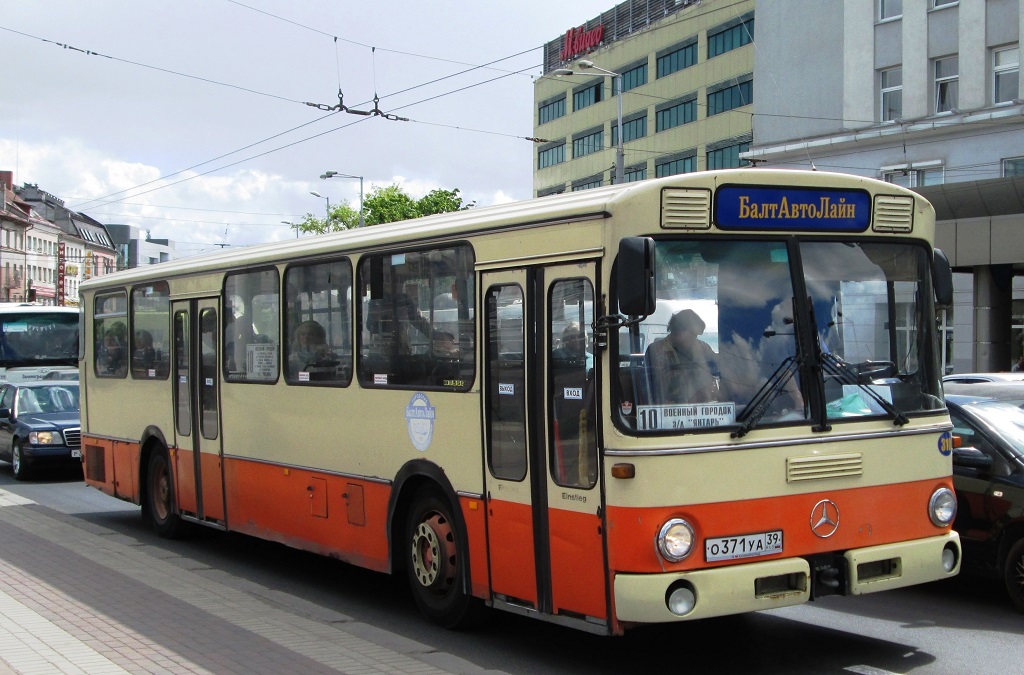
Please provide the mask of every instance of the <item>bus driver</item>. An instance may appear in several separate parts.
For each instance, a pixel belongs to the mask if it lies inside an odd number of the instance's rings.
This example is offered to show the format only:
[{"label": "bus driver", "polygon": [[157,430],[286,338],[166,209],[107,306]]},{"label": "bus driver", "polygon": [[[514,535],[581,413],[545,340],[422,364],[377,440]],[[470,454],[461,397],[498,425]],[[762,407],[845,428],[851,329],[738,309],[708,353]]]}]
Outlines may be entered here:
[{"label": "bus driver", "polygon": [[720,400],[718,383],[714,373],[718,368],[718,356],[710,346],[697,338],[705,330],[705,323],[695,311],[685,308],[672,316],[668,323],[668,335],[653,342],[645,353],[651,380],[653,403],[659,404],[694,403],[716,401]]}]

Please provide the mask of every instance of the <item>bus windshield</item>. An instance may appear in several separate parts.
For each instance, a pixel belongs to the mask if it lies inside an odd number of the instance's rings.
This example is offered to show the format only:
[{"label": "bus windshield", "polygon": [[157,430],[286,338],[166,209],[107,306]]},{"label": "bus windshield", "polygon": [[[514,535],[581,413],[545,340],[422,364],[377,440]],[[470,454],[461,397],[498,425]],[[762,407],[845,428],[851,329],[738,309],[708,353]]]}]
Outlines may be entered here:
[{"label": "bus windshield", "polygon": [[[756,425],[885,416],[902,421],[907,413],[941,409],[938,379],[919,330],[931,310],[927,251],[909,244],[805,241],[730,241],[726,240],[657,241],[657,310],[639,323],[619,329],[619,409],[622,424],[637,431],[693,430],[738,425],[746,431]],[[805,288],[806,300],[798,303],[797,288]]]},{"label": "bus windshield", "polygon": [[73,311],[6,311],[0,312],[0,367],[8,371],[8,379],[38,379],[43,373],[35,377],[15,378],[11,369],[67,368],[77,369],[79,322],[78,313]]}]

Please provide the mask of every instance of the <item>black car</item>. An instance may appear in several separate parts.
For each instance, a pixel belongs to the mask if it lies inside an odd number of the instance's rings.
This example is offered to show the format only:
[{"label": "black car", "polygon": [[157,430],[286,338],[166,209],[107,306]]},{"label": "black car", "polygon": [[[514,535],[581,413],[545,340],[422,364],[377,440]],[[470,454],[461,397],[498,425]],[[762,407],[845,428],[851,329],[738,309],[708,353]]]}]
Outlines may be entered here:
[{"label": "black car", "polygon": [[21,383],[6,383],[0,386],[0,458],[10,462],[16,480],[26,480],[34,468],[81,465],[81,434],[79,404],[79,381],[33,381]]},{"label": "black car", "polygon": [[946,401],[954,426],[953,472],[955,489],[958,499],[958,511],[954,524],[963,544],[965,567],[993,572],[1002,578],[1012,601],[1019,611],[1024,612],[1024,411],[1017,400],[999,400],[992,397],[947,394]]}]

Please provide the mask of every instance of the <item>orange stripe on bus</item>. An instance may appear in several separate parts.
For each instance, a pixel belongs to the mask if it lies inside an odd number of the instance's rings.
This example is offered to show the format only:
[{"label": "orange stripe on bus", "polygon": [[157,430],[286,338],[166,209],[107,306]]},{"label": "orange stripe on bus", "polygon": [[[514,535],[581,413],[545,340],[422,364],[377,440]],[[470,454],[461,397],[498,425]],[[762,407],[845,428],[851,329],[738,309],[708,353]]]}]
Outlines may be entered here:
[{"label": "orange stripe on bus", "polygon": [[[916,482],[732,502],[675,507],[635,508],[607,506],[610,567],[617,572],[653,573],[666,570],[677,571],[729,564],[735,561],[704,563],[704,539],[750,534],[783,529],[783,553],[759,558],[804,556],[822,552],[837,551],[934,536],[951,528],[936,528],[928,517],[928,502],[933,491],[942,486],[953,488],[950,480],[927,480]],[[697,549],[682,563],[668,564],[656,552],[656,536],[662,524],[671,517],[685,518],[695,529]],[[821,539],[811,531],[812,511],[817,503],[827,499],[833,501],[839,508],[839,527],[831,537]]]},{"label": "orange stripe on bus", "polygon": [[600,518],[595,514],[553,509],[548,509],[551,555],[552,599],[555,613],[565,610],[598,618],[605,618],[607,614],[604,589],[606,580],[603,550],[603,541]]},{"label": "orange stripe on bus", "polygon": [[391,485],[372,482],[358,482],[350,478],[324,474],[314,471],[228,458],[225,462],[226,501],[229,529],[332,557],[376,571],[387,571],[386,521]]},{"label": "orange stripe on bus", "polygon": [[490,532],[490,566],[494,592],[537,605],[537,588],[532,507],[528,504],[522,504],[492,499],[487,504],[489,520],[495,525]]},{"label": "orange stripe on bus", "polygon": [[460,506],[466,528],[468,543],[468,550],[472,588],[472,594],[477,597],[484,598],[490,597],[485,528],[486,524],[485,506],[483,500],[477,498],[462,496],[460,500]]}]

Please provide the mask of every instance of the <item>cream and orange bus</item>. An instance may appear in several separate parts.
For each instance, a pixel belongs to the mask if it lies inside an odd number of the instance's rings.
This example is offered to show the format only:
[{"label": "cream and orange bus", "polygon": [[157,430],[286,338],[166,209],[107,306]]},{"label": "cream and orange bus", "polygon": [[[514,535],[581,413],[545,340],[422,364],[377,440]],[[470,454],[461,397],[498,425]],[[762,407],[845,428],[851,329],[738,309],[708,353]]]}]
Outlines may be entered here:
[{"label": "cream and orange bus", "polygon": [[682,621],[793,605],[831,594],[858,595],[952,577],[961,565],[951,473],[951,429],[940,386],[935,307],[952,296],[949,264],[933,246],[934,212],[923,198],[892,184],[839,174],[747,169],[668,177],[229,251],[108,275],[81,284],[86,348],[81,366],[84,468],[87,484],[137,505],[158,533],[171,538],[196,525],[244,533],[407,578],[420,609],[439,625],[460,626],[489,606],[602,634],[621,634],[633,625]]}]

